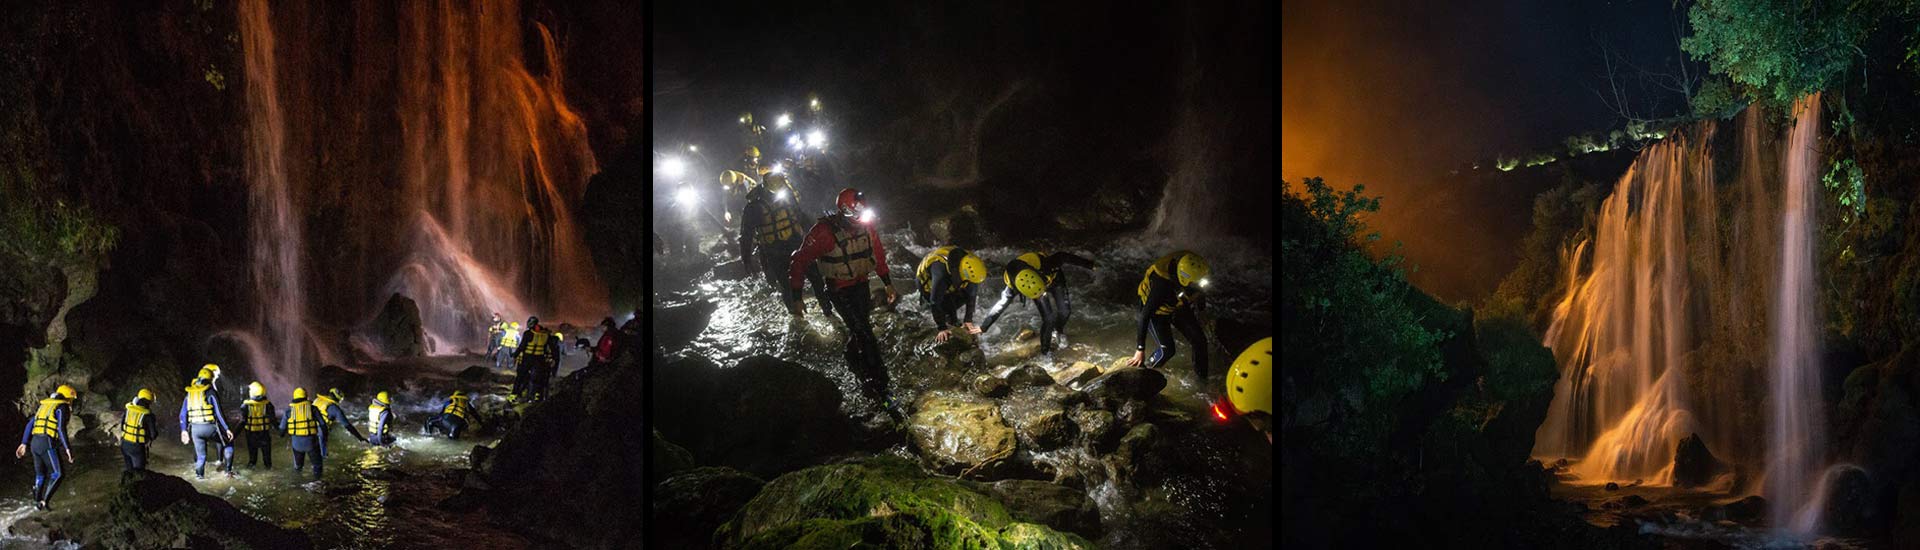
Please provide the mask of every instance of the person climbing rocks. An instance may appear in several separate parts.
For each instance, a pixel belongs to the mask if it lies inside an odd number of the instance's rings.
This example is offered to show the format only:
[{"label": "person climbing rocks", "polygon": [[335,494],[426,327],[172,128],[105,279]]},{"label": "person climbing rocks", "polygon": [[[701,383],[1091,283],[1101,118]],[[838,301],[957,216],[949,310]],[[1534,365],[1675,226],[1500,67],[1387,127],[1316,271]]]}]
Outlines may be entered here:
[{"label": "person climbing rocks", "polygon": [[549,351],[547,360],[540,367],[531,389],[537,400],[545,398],[560,365],[567,354],[564,334],[555,330],[548,333],[548,345]]},{"label": "person climbing rocks", "polygon": [[[1204,289],[1210,269],[1205,259],[1196,253],[1183,250],[1166,255],[1152,263],[1145,272],[1136,290],[1141,302],[1136,333],[1136,352],[1127,362],[1127,366],[1140,366],[1144,363],[1148,368],[1159,369],[1175,354],[1174,330],[1178,331],[1194,349],[1194,370],[1200,384],[1210,385],[1208,374],[1208,342],[1206,333],[1198,315],[1204,308]],[[1150,358],[1145,355],[1145,339],[1150,332],[1158,344]],[[1219,394],[1209,389],[1210,398]]]},{"label": "person climbing rocks", "polygon": [[1042,353],[1051,357],[1055,349],[1056,335],[1064,348],[1064,327],[1070,317],[1071,301],[1063,267],[1070,265],[1082,267],[1089,270],[1097,270],[1095,263],[1088,259],[1070,253],[1033,251],[1023,254],[1008,262],[1003,272],[1004,287],[998,301],[989,310],[980,328],[981,332],[990,329],[1014,300],[1031,301],[1039,315],[1041,324],[1038,330]]},{"label": "person climbing rocks", "polygon": [[517,321],[508,325],[506,330],[502,335],[499,346],[494,357],[494,370],[504,369],[504,365],[510,365],[513,357],[519,345],[521,336],[521,325]]},{"label": "person climbing rocks", "polygon": [[[797,207],[797,196],[785,176],[768,177],[768,183],[754,188],[747,193],[741,212],[742,230],[738,239],[743,271],[751,277],[757,266],[771,288],[779,295],[783,305],[797,316],[803,311],[801,292],[788,287],[783,276],[793,252],[800,247],[803,239],[801,228],[802,218]],[[825,283],[817,266],[809,266],[805,274],[813,289],[814,296],[824,314],[833,315],[832,303],[827,299]]]},{"label": "person climbing rocks", "polygon": [[486,355],[488,357],[493,357],[498,349],[502,338],[507,329],[507,325],[502,320],[499,312],[493,312],[487,329],[488,345]]},{"label": "person climbing rocks", "polygon": [[312,465],[313,479],[320,479],[322,475],[322,465],[327,452],[326,446],[324,413],[315,404],[308,401],[307,391],[303,388],[295,388],[285,416],[280,421],[280,432],[289,439],[294,462],[293,472],[297,476],[309,461]]},{"label": "person climbing rocks", "polygon": [[222,461],[222,468],[229,477],[233,476],[231,443],[233,436],[219,403],[212,390],[212,379],[204,368],[192,385],[185,388],[186,397],[181,405],[178,422],[182,427],[181,438],[182,444],[191,444],[195,452],[195,471],[197,479],[206,479],[204,474],[209,447],[213,447]]},{"label": "person climbing rocks", "polygon": [[619,337],[619,331],[612,317],[606,317],[599,325],[601,332],[597,342],[592,346],[587,369],[612,362]]},{"label": "person climbing rocks", "polygon": [[377,393],[368,408],[368,414],[369,430],[367,438],[372,446],[387,446],[395,442],[396,438],[389,430],[393,418],[390,409],[390,400],[388,392],[382,391]]},{"label": "person climbing rocks", "polygon": [[1227,400],[1236,413],[1247,420],[1251,426],[1265,435],[1271,445],[1272,397],[1271,377],[1272,363],[1272,337],[1266,337],[1251,345],[1238,356],[1228,371],[1226,385]]},{"label": "person climbing rocks", "polygon": [[528,328],[520,337],[521,345],[515,352],[514,357],[516,366],[514,383],[510,397],[516,401],[530,399],[535,381],[541,376],[552,353],[553,342],[552,335],[541,326],[537,317],[529,317],[526,323]]},{"label": "person climbing rocks", "polygon": [[424,429],[428,434],[445,433],[449,439],[458,439],[460,433],[465,430],[473,413],[469,403],[469,398],[464,391],[456,390],[449,396],[447,404],[443,406],[440,413],[430,418]]},{"label": "person climbing rocks", "polygon": [[125,410],[121,419],[121,438],[120,447],[126,471],[145,470],[152,436],[158,432],[157,415],[150,414],[155,395],[150,389],[142,388],[137,393],[135,398],[125,405]]},{"label": "person climbing rocks", "polygon": [[351,422],[340,405],[344,400],[343,393],[337,388],[330,388],[327,393],[313,397],[312,403],[320,415],[321,420],[320,431],[323,442],[330,442],[330,437],[334,426],[339,425],[344,426],[348,432],[363,443],[370,443],[369,439],[358,431]]},{"label": "person climbing rocks", "polygon": [[31,451],[33,457],[35,474],[33,492],[36,510],[50,510],[50,499],[63,475],[63,468],[59,459],[64,456],[67,464],[73,463],[66,424],[77,399],[77,392],[70,386],[62,384],[46,398],[39,401],[35,414],[25,426],[20,444],[16,451],[16,458],[22,458]]},{"label": "person climbing rocks", "polygon": [[888,375],[870,319],[872,309],[869,278],[877,274],[883,283],[887,304],[897,302],[897,295],[888,280],[890,274],[883,246],[874,228],[858,218],[868,211],[863,193],[853,188],[845,188],[836,198],[836,212],[818,219],[810,230],[801,247],[792,254],[788,270],[788,286],[796,291],[801,288],[808,268],[817,261],[821,273],[829,284],[828,296],[846,326],[845,356],[850,370],[860,379],[863,393],[883,406],[889,415],[899,422],[904,416],[903,408],[890,398]]},{"label": "person climbing rocks", "polygon": [[[977,300],[976,293],[978,285],[985,280],[987,272],[986,264],[982,259],[956,246],[948,245],[938,247],[922,258],[916,270],[916,276],[922,301],[930,310],[938,330],[935,341],[945,343],[952,335],[952,329],[959,325],[970,334],[978,334],[983,330],[972,322]],[[964,318],[957,317],[956,313],[963,305],[966,310]]]},{"label": "person climbing rocks", "polygon": [[271,432],[279,422],[274,405],[268,401],[265,386],[256,380],[248,385],[248,399],[244,402],[245,414],[243,425],[249,453],[249,467],[254,467],[258,464],[263,464],[268,469],[272,469]]}]

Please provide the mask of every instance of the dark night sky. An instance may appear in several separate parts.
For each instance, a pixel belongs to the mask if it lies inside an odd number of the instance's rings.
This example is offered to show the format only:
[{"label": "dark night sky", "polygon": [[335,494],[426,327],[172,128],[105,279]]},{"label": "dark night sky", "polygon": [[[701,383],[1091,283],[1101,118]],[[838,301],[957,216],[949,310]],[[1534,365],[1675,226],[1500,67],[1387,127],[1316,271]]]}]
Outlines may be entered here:
[{"label": "dark night sky", "polygon": [[[1466,273],[1470,269],[1447,264],[1446,257],[1516,253],[1485,248],[1508,247],[1519,235],[1481,235],[1450,228],[1474,227],[1429,211],[1437,203],[1475,202],[1481,197],[1456,197],[1441,181],[1446,171],[1493,156],[1549,150],[1570,134],[1616,129],[1621,123],[1592,91],[1605,87],[1597,43],[1605,40],[1641,65],[1671,65],[1681,56],[1674,42],[1673,17],[1688,5],[1667,0],[1556,2],[1497,0],[1476,2],[1336,1],[1286,0],[1282,8],[1282,178],[1293,182],[1307,176],[1322,176],[1338,188],[1362,182],[1383,199],[1382,213],[1370,221],[1389,240],[1406,241],[1405,254],[1432,276],[1495,278],[1499,273]],[[1678,95],[1666,98],[1665,116],[1680,107]],[[1484,281],[1487,291],[1498,281]]]}]

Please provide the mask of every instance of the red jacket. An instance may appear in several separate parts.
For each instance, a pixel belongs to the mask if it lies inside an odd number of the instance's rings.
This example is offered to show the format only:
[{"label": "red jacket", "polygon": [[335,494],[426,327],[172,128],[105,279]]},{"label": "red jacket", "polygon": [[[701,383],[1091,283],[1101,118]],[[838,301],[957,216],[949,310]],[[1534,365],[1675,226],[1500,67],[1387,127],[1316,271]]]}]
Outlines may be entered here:
[{"label": "red jacket", "polygon": [[594,359],[598,362],[609,362],[612,357],[616,331],[610,328],[604,331],[597,344],[594,353]]},{"label": "red jacket", "polygon": [[[816,259],[836,246],[833,229],[827,221],[819,221],[810,229],[801,247],[792,254],[789,272],[789,286],[794,289],[802,289],[807,268]],[[864,225],[870,239],[875,273],[884,279],[890,276],[885,250],[875,230],[872,225],[854,222],[858,225]],[[829,280],[835,289],[845,288],[857,284],[865,284],[868,279],[864,277],[857,280],[845,281]]]}]

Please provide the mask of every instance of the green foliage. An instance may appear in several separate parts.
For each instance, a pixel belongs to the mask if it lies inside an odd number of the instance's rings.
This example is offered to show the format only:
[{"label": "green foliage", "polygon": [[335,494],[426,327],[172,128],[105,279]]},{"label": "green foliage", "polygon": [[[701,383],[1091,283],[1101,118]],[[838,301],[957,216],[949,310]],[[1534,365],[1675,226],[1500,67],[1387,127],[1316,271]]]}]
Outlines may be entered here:
[{"label": "green foliage", "polygon": [[1521,243],[1519,264],[1503,280],[1482,310],[1486,316],[1520,319],[1540,327],[1550,307],[1565,290],[1563,252],[1584,235],[1590,213],[1596,211],[1605,194],[1605,188],[1599,184],[1578,182],[1570,179],[1536,197],[1532,215],[1532,227]]},{"label": "green foliage", "polygon": [[1877,19],[1901,2],[1879,2],[1864,0],[1843,3],[1800,0],[1702,0],[1691,8],[1689,19],[1694,33],[1682,41],[1682,48],[1696,59],[1707,61],[1711,70],[1744,87],[1748,96],[1781,105],[1831,86],[1861,55],[1861,46]]},{"label": "green foliage", "polygon": [[216,89],[224,91],[226,86],[226,80],[224,74],[218,70],[215,66],[209,65],[203,71],[203,79]]},{"label": "green foliage", "polygon": [[1748,104],[1743,94],[1735,88],[1735,84],[1722,77],[1705,79],[1690,100],[1692,111],[1695,117],[1703,119],[1726,119],[1736,114]]},{"label": "green foliage", "polygon": [[1826,174],[1822,178],[1823,184],[1828,193],[1841,206],[1843,222],[1850,223],[1865,213],[1866,204],[1865,181],[1864,173],[1858,164],[1851,158],[1834,159]]},{"label": "green foliage", "polygon": [[1501,171],[1510,171],[1519,166],[1519,159],[1510,157],[1502,157],[1496,160],[1496,168]]}]

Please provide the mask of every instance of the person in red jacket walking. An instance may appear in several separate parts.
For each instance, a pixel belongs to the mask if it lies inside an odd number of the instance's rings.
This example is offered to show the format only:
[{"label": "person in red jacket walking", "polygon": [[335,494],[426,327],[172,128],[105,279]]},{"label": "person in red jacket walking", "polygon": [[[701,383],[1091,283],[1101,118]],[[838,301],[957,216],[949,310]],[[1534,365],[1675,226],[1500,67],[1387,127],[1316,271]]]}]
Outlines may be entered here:
[{"label": "person in red jacket walking", "polygon": [[[871,302],[869,278],[877,274],[885,286],[887,304],[892,305],[898,297],[890,282],[885,250],[873,226],[861,217],[868,212],[863,194],[854,188],[845,188],[837,196],[835,213],[819,218],[809,231],[802,244],[791,256],[787,285],[797,292],[804,284],[809,266],[816,264],[828,287],[827,295],[847,327],[846,357],[850,371],[860,379],[863,393],[883,405],[890,416],[899,422],[904,414],[900,406],[890,398],[888,376],[870,320]],[[788,305],[793,313],[800,316],[801,310],[796,300]]]}]

